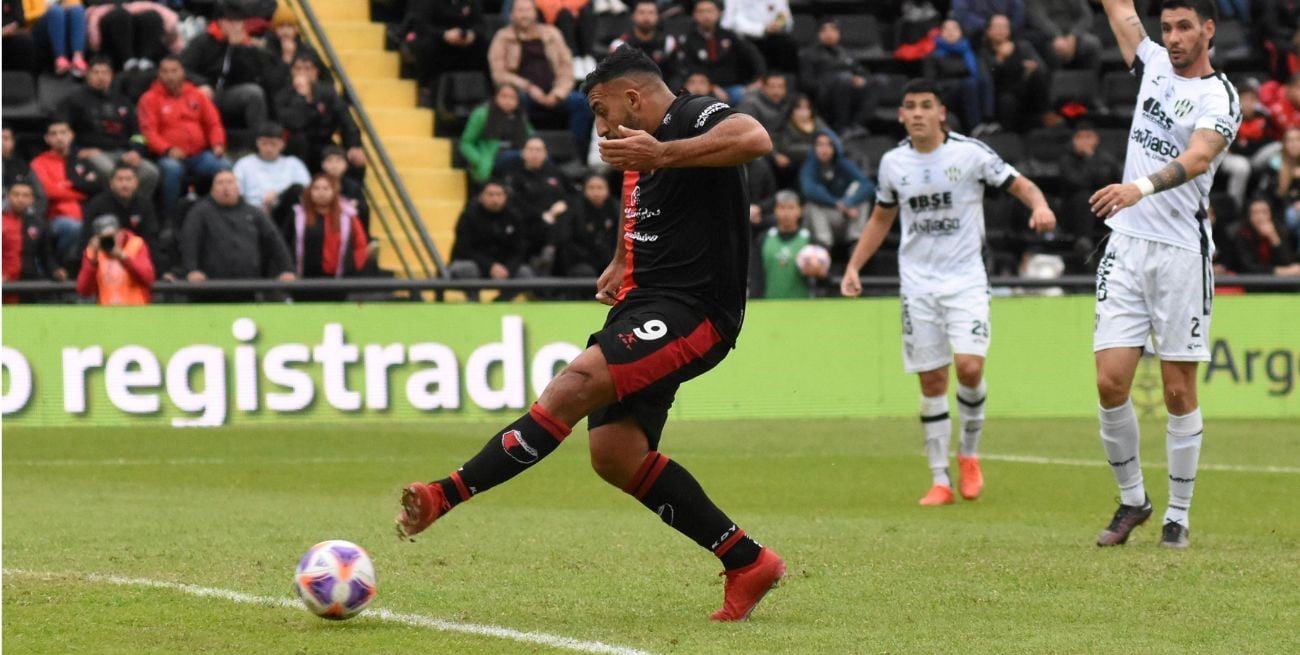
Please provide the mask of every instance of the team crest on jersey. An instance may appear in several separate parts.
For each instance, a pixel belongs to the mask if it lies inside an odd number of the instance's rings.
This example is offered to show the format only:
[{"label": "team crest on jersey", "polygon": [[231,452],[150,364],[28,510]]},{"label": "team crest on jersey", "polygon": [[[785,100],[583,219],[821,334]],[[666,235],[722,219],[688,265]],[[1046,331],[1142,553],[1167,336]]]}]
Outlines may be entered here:
[{"label": "team crest on jersey", "polygon": [[634,186],[630,196],[630,201],[633,206],[640,207],[640,196],[641,190],[639,185]]},{"label": "team crest on jersey", "polygon": [[1173,106],[1174,114],[1180,118],[1187,116],[1194,108],[1194,103],[1186,99],[1179,99]]},{"label": "team crest on jersey", "polygon": [[516,461],[523,464],[530,464],[536,462],[540,457],[538,452],[525,441],[519,430],[510,430],[502,434],[501,441],[502,446],[507,455]]},{"label": "team crest on jersey", "polygon": [[672,114],[666,113],[662,121],[661,125],[666,126],[670,124],[672,118]]},{"label": "team crest on jersey", "polygon": [[947,178],[950,182],[957,182],[961,177],[962,170],[955,166],[954,167],[950,167],[945,171]]}]

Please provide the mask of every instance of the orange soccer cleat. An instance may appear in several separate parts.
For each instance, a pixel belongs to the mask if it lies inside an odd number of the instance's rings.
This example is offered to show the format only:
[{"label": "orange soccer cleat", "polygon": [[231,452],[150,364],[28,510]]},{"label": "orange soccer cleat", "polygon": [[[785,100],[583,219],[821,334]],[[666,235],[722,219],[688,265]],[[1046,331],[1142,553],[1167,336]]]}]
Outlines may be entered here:
[{"label": "orange soccer cleat", "polygon": [[958,455],[957,459],[960,473],[959,490],[962,497],[967,500],[974,500],[978,498],[983,486],[983,479],[978,457],[974,456],[967,457]]},{"label": "orange soccer cleat", "polygon": [[952,490],[949,486],[941,484],[934,484],[923,498],[918,503],[922,506],[937,506],[953,504],[956,500]]},{"label": "orange soccer cleat", "polygon": [[711,615],[710,619],[716,621],[746,621],[753,610],[769,591],[777,586],[786,573],[786,564],[775,552],[768,548],[763,548],[754,562],[746,566],[719,574],[726,576],[723,607]]},{"label": "orange soccer cleat", "polygon": [[423,531],[439,518],[451,509],[451,505],[446,499],[442,486],[437,483],[427,483],[415,482],[404,488],[401,500],[402,509],[395,519],[398,535],[402,538],[409,538]]}]

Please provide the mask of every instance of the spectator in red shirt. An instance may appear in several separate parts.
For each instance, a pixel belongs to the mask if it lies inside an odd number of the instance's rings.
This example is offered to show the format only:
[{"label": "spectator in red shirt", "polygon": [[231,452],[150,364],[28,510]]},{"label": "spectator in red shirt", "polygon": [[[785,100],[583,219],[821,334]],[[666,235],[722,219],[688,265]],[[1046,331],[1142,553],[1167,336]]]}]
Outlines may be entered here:
[{"label": "spectator in red shirt", "polygon": [[103,185],[93,167],[79,156],[74,144],[74,134],[65,118],[56,118],[50,122],[45,135],[45,141],[49,149],[32,160],[31,168],[45,190],[48,198],[46,216],[55,239],[56,253],[61,263],[75,262],[76,250],[82,216],[82,204],[87,198],[101,192]]},{"label": "spectator in red shirt", "polygon": [[83,260],[76,284],[77,293],[84,297],[96,296],[99,305],[142,305],[151,303],[151,287],[155,280],[155,273],[148,247],[142,238],[120,227],[117,217],[110,214],[95,218],[92,225],[95,235],[83,255]]},{"label": "spectator in red shirt", "polygon": [[1242,121],[1235,138],[1220,168],[1228,178],[1228,191],[1235,201],[1237,207],[1244,207],[1246,189],[1253,172],[1266,166],[1271,151],[1266,147],[1273,139],[1274,127],[1270,112],[1260,103],[1258,84],[1251,80],[1239,86],[1239,93]]},{"label": "spectator in red shirt", "polygon": [[1300,73],[1295,73],[1290,79],[1286,86],[1269,107],[1270,112],[1275,122],[1275,137],[1280,140],[1287,129],[1291,127],[1300,127]]},{"label": "spectator in red shirt", "polygon": [[185,80],[185,69],[178,57],[168,55],[159,64],[158,79],[141,97],[138,104],[138,121],[148,149],[159,158],[162,192],[162,212],[169,216],[181,194],[183,177],[188,174],[199,178],[199,187],[208,186],[215,173],[231,168],[225,159],[226,134],[218,111],[212,101],[193,84]]},{"label": "spectator in red shirt", "polygon": [[[67,279],[66,271],[54,260],[51,244],[45,224],[33,211],[35,196],[32,184],[24,179],[13,182],[6,193],[5,209],[3,213],[3,242],[0,246],[0,253],[3,257],[3,281],[11,281],[25,279],[47,279],[51,277],[60,281]],[[5,294],[4,303],[17,302],[17,297],[11,294]]]}]

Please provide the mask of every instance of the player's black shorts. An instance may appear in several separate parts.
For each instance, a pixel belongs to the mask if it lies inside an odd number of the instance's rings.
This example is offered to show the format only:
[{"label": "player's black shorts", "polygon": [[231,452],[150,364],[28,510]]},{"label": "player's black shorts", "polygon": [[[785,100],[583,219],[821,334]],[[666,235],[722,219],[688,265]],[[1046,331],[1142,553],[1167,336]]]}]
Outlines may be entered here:
[{"label": "player's black shorts", "polygon": [[646,433],[651,450],[656,450],[679,384],[710,370],[724,359],[732,344],[718,332],[712,321],[700,311],[682,302],[666,298],[624,300],[608,315],[604,328],[589,338],[588,346],[597,345],[606,359],[615,384],[618,401],[591,414],[588,420],[589,430],[633,416]]}]

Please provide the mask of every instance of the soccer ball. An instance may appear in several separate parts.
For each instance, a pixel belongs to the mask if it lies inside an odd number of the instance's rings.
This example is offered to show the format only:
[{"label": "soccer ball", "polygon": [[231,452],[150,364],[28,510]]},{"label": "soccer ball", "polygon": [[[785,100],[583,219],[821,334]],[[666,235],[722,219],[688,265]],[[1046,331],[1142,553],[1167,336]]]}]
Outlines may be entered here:
[{"label": "soccer ball", "polygon": [[798,271],[805,276],[824,277],[829,269],[830,261],[830,254],[823,246],[815,244],[809,244],[804,246],[797,252],[795,260]]},{"label": "soccer ball", "polygon": [[341,540],[328,540],[312,546],[302,558],[297,567],[294,580],[296,590],[307,609],[318,616],[333,620],[344,620],[356,615],[369,605],[376,593],[376,578],[372,561],[364,549],[350,542]]}]

